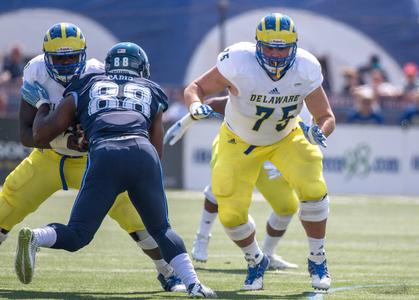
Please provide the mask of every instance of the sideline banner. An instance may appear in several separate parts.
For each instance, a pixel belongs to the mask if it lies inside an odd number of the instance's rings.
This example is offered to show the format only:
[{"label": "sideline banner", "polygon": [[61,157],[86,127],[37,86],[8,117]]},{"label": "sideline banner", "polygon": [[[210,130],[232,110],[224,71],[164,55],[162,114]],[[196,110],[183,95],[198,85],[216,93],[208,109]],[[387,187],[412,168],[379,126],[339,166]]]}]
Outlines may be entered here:
[{"label": "sideline banner", "polygon": [[[324,174],[331,194],[381,194],[404,195],[419,195],[419,128],[402,129],[398,127],[386,126],[375,126],[339,125],[335,131],[328,140],[328,148],[324,149]],[[210,182],[210,173],[211,145],[220,125],[217,121],[209,120],[195,123],[185,135],[183,147],[183,185],[184,189],[201,190]]]}]

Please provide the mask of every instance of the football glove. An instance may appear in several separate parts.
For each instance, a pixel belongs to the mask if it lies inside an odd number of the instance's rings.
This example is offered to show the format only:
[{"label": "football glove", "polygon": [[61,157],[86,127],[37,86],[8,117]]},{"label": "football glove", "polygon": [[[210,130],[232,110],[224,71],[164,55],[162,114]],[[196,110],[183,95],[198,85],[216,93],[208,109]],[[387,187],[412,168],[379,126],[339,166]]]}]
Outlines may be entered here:
[{"label": "football glove", "polygon": [[208,105],[195,101],[197,102],[193,102],[189,107],[189,111],[193,119],[198,120],[210,117],[213,112],[213,109]]},{"label": "football glove", "polygon": [[187,114],[170,127],[165,134],[163,139],[163,143],[166,144],[168,143],[170,146],[174,145],[177,141],[181,139],[184,134],[192,124],[194,121],[192,118],[191,114]]},{"label": "football glove", "polygon": [[42,104],[46,103],[50,104],[49,96],[47,90],[40,84],[36,81],[32,84],[25,80],[21,89],[21,93],[22,99],[31,105],[37,108],[39,108]]},{"label": "football glove", "polygon": [[311,144],[315,145],[319,145],[325,148],[327,147],[326,141],[326,137],[323,133],[319,126],[315,124],[311,126],[307,126],[304,122],[299,122],[299,126],[300,126],[306,138]]}]

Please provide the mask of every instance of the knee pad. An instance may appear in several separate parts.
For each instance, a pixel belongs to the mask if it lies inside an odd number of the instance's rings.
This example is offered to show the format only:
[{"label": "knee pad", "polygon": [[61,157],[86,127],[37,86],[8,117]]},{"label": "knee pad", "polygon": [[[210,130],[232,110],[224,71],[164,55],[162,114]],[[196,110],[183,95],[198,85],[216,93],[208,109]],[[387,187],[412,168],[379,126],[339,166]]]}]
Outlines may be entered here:
[{"label": "knee pad", "polygon": [[209,185],[205,187],[204,191],[203,191],[206,198],[208,200],[212,203],[216,205],[218,205],[217,201],[212,191],[211,185]]},{"label": "knee pad", "polygon": [[133,234],[136,234],[138,238],[138,239],[137,243],[140,248],[144,250],[149,250],[153,249],[158,248],[158,246],[156,242],[152,237],[146,230],[141,230],[143,231],[137,231]]},{"label": "knee pad", "polygon": [[255,230],[255,223],[253,219],[249,214],[248,216],[248,222],[244,224],[238,226],[232,227],[224,227],[225,230],[230,239],[234,241],[239,241],[244,239],[250,236]]},{"label": "knee pad", "polygon": [[319,222],[324,220],[328,218],[329,212],[329,199],[328,195],[325,195],[321,200],[317,200],[305,201],[301,202],[300,207],[299,216],[300,220],[304,221],[313,222]]},{"label": "knee pad", "polygon": [[289,224],[292,219],[293,215],[278,215],[274,212],[272,212],[269,217],[268,222],[271,227],[275,230],[279,231],[283,231],[286,230]]}]

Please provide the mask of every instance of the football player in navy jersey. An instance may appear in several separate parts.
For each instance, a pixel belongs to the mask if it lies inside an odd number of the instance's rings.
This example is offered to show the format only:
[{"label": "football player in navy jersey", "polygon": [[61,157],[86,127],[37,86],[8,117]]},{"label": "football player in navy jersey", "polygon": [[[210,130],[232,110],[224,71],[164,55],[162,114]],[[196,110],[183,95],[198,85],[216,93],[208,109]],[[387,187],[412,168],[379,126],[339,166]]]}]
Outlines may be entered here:
[{"label": "football player in navy jersey", "polygon": [[82,77],[76,82],[71,82],[64,93],[65,98],[51,114],[48,101],[40,97],[41,102],[34,122],[33,135],[34,141],[47,143],[75,122],[80,122],[89,143],[88,161],[82,184],[74,205],[67,225],[52,223],[42,228],[23,228],[19,233],[15,265],[18,277],[23,282],[28,278],[32,278],[35,268],[36,248],[46,247],[74,252],[89,244],[118,194],[127,190],[133,204],[142,218],[147,230],[157,243],[165,260],[169,262],[187,287],[189,297],[216,297],[215,293],[200,283],[186,250],[182,239],[172,230],[168,220],[167,201],[163,187],[161,166],[159,157],[162,152],[162,113],[167,107],[167,97],[158,84],[147,79],[149,75],[149,63],[145,52],[135,43],[119,43],[111,48],[106,57],[105,74],[90,74]]}]

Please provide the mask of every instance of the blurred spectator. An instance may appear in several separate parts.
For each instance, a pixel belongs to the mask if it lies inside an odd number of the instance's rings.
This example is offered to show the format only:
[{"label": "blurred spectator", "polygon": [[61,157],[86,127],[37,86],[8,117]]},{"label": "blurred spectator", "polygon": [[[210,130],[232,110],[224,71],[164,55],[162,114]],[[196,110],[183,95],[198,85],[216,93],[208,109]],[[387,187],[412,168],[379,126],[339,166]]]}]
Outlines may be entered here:
[{"label": "blurred spectator", "polygon": [[374,109],[375,98],[374,91],[368,87],[364,86],[358,88],[354,90],[355,102],[355,107],[353,112],[351,112],[347,119],[347,123],[368,124],[383,124],[383,117],[379,110]]},{"label": "blurred spectator", "polygon": [[370,74],[372,71],[377,70],[381,71],[382,74],[386,82],[387,80],[387,74],[385,70],[383,68],[380,59],[381,58],[377,55],[371,55],[369,61],[365,66],[361,66],[358,70],[360,78],[360,82],[364,85],[367,81],[367,80],[366,76]]},{"label": "blurred spectator", "polygon": [[404,65],[403,69],[405,77],[406,83],[403,89],[403,93],[406,101],[408,103],[413,103],[414,101],[413,97],[414,97],[416,91],[419,86],[417,78],[417,73],[418,71],[416,63],[410,62]]},{"label": "blurred spectator", "polygon": [[415,125],[419,125],[419,89],[416,89],[416,90],[412,92],[412,97],[413,103],[408,106],[402,113],[401,119],[400,120],[400,124],[403,126]]},{"label": "blurred spectator", "polygon": [[345,67],[342,72],[344,79],[344,85],[341,94],[343,96],[353,96],[354,90],[360,85],[360,81],[359,74],[356,68],[350,67]]},{"label": "blurred spectator", "polygon": [[21,49],[20,45],[16,45],[11,48],[10,54],[4,57],[3,65],[3,69],[0,78],[0,83],[12,81],[20,81],[23,75],[23,70],[26,62]]}]

